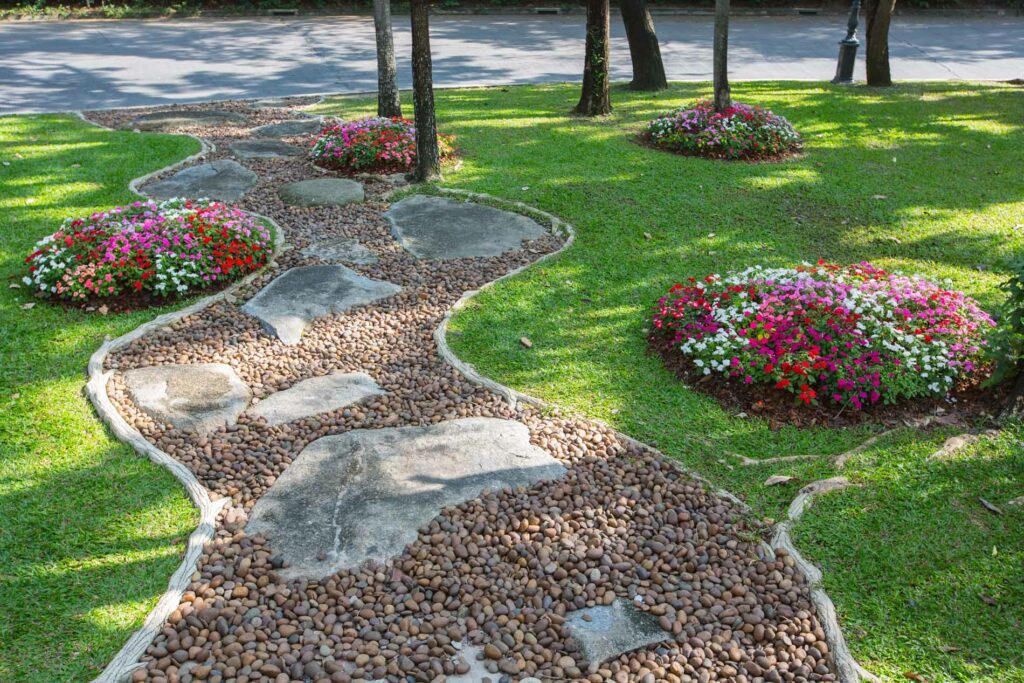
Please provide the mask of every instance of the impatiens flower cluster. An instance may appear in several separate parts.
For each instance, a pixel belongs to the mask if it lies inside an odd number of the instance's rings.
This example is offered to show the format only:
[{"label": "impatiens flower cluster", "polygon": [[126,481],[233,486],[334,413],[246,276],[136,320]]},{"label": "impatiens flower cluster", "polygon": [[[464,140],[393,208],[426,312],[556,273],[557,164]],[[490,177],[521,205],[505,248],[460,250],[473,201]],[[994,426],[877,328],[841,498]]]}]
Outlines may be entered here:
[{"label": "impatiens flower cluster", "polygon": [[266,227],[239,209],[215,202],[174,199],[162,202],[137,202],[82,218],[67,219],[58,231],[40,240],[25,261],[29,269],[23,283],[38,291],[56,298],[79,301],[116,296],[124,293],[147,292],[160,296],[181,295],[238,278],[261,267],[267,262],[270,236]]},{"label": "impatiens flower cluster", "polygon": [[[402,118],[372,117],[325,127],[312,145],[311,156],[315,162],[324,167],[350,172],[364,172],[391,173],[411,170],[416,161],[416,129],[413,122]],[[438,135],[442,160],[453,155],[452,136]]]},{"label": "impatiens flower cluster", "polygon": [[919,277],[890,273],[866,263],[844,266],[821,262],[790,269],[755,266],[744,270],[675,284],[657,304],[653,320],[656,337],[669,339],[702,375],[716,374],[744,384],[766,383],[778,390],[792,393],[804,404],[833,403],[860,409],[879,403],[892,403],[909,398],[946,395],[960,377],[979,370],[976,366],[994,321],[972,298]]},{"label": "impatiens flower cluster", "polygon": [[692,105],[655,119],[648,124],[646,136],[651,144],[675,152],[709,157],[734,159],[775,157],[799,149],[800,136],[786,119],[764,108],[735,103],[722,112],[716,112],[711,101],[700,101]]}]

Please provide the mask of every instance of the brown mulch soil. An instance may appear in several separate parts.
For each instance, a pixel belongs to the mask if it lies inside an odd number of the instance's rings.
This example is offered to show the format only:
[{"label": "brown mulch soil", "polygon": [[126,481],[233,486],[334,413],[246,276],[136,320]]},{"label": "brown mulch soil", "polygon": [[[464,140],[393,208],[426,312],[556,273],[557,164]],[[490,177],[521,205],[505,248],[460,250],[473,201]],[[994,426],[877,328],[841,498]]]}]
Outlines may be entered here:
[{"label": "brown mulch soil", "polygon": [[643,147],[680,156],[699,158],[717,161],[736,162],[744,162],[754,164],[764,164],[779,163],[803,157],[802,149],[798,148],[781,154],[773,155],[751,155],[739,158],[729,157],[723,154],[701,153],[690,150],[667,147],[655,144],[651,139],[650,135],[645,131],[641,131],[628,139],[632,142]]}]

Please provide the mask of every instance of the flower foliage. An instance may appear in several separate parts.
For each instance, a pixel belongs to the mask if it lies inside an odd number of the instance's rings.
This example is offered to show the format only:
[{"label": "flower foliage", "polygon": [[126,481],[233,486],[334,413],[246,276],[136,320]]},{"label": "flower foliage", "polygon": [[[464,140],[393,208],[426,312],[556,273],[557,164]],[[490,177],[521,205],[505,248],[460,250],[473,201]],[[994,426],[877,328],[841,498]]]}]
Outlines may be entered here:
[{"label": "flower foliage", "polygon": [[[311,156],[316,163],[325,167],[351,172],[401,172],[411,170],[416,161],[416,128],[412,121],[401,118],[371,117],[354,121],[344,122],[324,128],[312,145]],[[439,135],[438,140],[442,159],[451,157],[453,153],[453,136]]]},{"label": "flower foliage", "polygon": [[764,108],[735,103],[722,112],[716,112],[711,101],[700,101],[655,119],[648,124],[646,136],[653,145],[675,152],[716,158],[739,159],[754,159],[778,156],[799,149],[800,136],[786,119]]},{"label": "flower foliage", "polygon": [[778,390],[791,392],[804,404],[834,403],[860,410],[875,403],[893,403],[901,399],[946,395],[959,377],[974,372],[994,320],[963,292],[950,290],[919,277],[889,273],[866,263],[843,266],[821,262],[792,269],[757,266],[722,276],[715,274],[675,285],[658,301],[653,319],[656,337],[670,340],[704,376],[715,373],[745,384],[766,383]]},{"label": "flower foliage", "polygon": [[50,296],[75,301],[117,296],[125,293],[146,292],[160,296],[179,295],[238,278],[264,265],[267,261],[270,236],[266,227],[239,209],[215,202],[174,199],[158,203],[150,201],[137,202],[82,218],[67,219],[58,231],[40,240],[25,261],[29,268],[23,283]]}]

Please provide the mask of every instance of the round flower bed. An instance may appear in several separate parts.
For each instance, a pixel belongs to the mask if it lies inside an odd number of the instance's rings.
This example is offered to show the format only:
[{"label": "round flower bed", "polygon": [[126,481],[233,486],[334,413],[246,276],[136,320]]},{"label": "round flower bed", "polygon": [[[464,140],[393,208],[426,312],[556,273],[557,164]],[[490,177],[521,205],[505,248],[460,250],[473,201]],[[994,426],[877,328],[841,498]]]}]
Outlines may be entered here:
[{"label": "round flower bed", "polygon": [[23,283],[53,298],[77,302],[120,297],[134,298],[180,296],[240,278],[264,265],[268,258],[270,235],[265,226],[237,208],[214,202],[175,199],[158,203],[148,201],[115,208],[83,218],[67,219],[59,230],[39,241],[34,251],[25,260],[29,271]]},{"label": "round flower bed", "polygon": [[[410,171],[416,163],[416,129],[413,122],[402,118],[371,117],[354,121],[344,122],[324,128],[314,142],[311,151],[311,156],[315,163],[324,167],[351,173],[395,173]],[[438,135],[441,159],[447,159],[453,157],[452,136]]]},{"label": "round flower bed", "polygon": [[735,103],[722,112],[716,112],[711,101],[701,101],[660,117],[648,123],[646,131],[640,137],[654,147],[682,154],[721,159],[742,159],[761,160],[778,158],[800,150],[800,136],[786,119],[764,108]]},{"label": "round flower bed", "polygon": [[886,272],[867,263],[842,266],[820,262],[812,267],[772,268],[757,266],[722,276],[715,274],[674,285],[658,302],[653,319],[654,332],[651,341],[661,349],[667,360],[682,355],[689,377],[723,380],[749,388],[789,393],[798,404],[843,406],[858,411],[879,404],[890,404],[907,399],[946,396],[958,382],[980,372],[979,360],[994,320],[969,297],[921,278]]}]

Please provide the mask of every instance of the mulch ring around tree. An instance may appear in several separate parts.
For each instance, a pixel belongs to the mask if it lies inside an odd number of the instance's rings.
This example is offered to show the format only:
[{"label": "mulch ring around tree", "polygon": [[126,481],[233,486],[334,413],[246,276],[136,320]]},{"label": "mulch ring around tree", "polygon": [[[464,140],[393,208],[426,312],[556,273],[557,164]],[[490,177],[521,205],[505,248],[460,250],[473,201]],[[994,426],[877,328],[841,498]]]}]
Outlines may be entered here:
[{"label": "mulch ring around tree", "polygon": [[[510,404],[462,376],[439,357],[433,332],[462,294],[560,248],[564,239],[548,233],[496,256],[417,259],[396,240],[386,217],[388,182],[366,180],[366,201],[338,206],[297,207],[284,204],[276,191],[284,183],[324,177],[307,159],[244,160],[260,179],[238,204],[275,219],[289,245],[260,277],[236,291],[237,302],[222,301],[140,338],[108,356],[109,396],[128,423],[190,470],[214,495],[230,499],[188,589],[131,680],[316,681],[481,681],[481,670],[493,680],[668,681],[836,681],[829,648],[794,558],[766,550],[763,525],[661,456],[596,423]],[[360,372],[380,390],[347,405],[318,410],[315,394],[305,415],[276,425],[247,410],[200,434],[153,417],[125,380],[125,373],[150,365],[225,364],[249,390],[233,398],[258,403],[317,377]],[[451,486],[445,466],[399,481],[386,445],[416,434],[423,452],[460,458],[446,431],[484,419],[524,438],[508,453],[512,470],[525,452],[550,464],[513,487],[477,486],[486,491],[394,524],[410,539],[394,554],[335,569],[345,553],[375,557],[380,548],[347,548],[352,538],[373,538],[384,516],[352,516],[356,506],[392,499],[399,484],[414,489],[394,510],[414,510]],[[378,258],[337,267],[339,293],[376,292],[302,321],[301,336],[283,342],[245,303],[289,270],[328,266],[317,245],[355,239]],[[229,156],[229,143],[247,138],[254,126],[295,117],[289,110],[251,110],[243,103],[218,103],[215,108],[244,113],[248,123],[187,129],[217,145],[205,161]],[[292,542],[334,539],[299,565],[278,535],[246,532],[255,516],[263,528],[307,523],[308,538],[290,536]],[[216,401],[218,386],[165,388],[205,402]],[[282,516],[267,501],[309,500]],[[106,124],[129,120],[129,113],[116,111],[92,115]],[[618,643],[609,653],[594,644]],[[345,486],[331,478],[344,471]],[[327,566],[322,575],[305,567]]]}]

